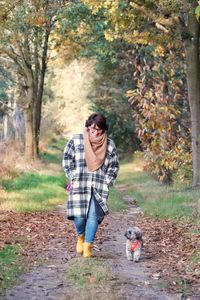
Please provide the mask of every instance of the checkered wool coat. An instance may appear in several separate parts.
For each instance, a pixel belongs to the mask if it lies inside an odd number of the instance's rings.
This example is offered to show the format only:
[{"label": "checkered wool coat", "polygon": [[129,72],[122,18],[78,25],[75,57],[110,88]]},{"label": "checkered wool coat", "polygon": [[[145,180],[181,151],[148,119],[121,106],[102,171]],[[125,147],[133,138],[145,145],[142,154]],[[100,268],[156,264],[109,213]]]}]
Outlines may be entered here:
[{"label": "checkered wool coat", "polygon": [[68,219],[72,219],[75,217],[86,217],[88,212],[90,202],[92,193],[93,192],[94,196],[100,207],[105,215],[108,214],[107,202],[109,190],[109,186],[113,185],[118,173],[119,168],[119,164],[116,152],[116,148],[114,142],[108,138],[106,156],[103,165],[97,170],[93,172],[88,171],[84,155],[84,145],[83,134],[77,134],[67,143],[65,149],[64,148],[63,165],[64,171],[66,175],[72,183],[72,186],[69,195],[67,203],[67,215]]}]

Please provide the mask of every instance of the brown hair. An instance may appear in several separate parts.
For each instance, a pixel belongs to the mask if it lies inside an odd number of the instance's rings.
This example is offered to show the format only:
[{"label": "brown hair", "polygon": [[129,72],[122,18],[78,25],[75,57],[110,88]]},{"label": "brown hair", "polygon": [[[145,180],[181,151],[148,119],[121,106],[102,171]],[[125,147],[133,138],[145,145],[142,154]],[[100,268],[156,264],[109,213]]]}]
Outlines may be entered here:
[{"label": "brown hair", "polygon": [[91,114],[88,118],[85,123],[85,127],[88,127],[92,125],[92,124],[96,124],[100,129],[104,131],[108,130],[108,126],[106,122],[106,119],[104,115],[100,113],[94,113],[92,114]]}]

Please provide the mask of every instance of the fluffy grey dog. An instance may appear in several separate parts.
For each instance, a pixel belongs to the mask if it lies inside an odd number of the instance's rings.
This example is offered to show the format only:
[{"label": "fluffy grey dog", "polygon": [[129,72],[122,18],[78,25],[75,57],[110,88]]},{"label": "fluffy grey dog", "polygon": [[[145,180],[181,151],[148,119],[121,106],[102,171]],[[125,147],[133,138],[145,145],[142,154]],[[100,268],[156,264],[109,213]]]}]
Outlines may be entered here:
[{"label": "fluffy grey dog", "polygon": [[131,227],[133,228],[128,228],[126,232],[125,233],[125,237],[127,238],[126,243],[126,255],[128,260],[131,261],[138,262],[140,258],[141,254],[142,247],[143,245],[142,232],[138,227]]}]

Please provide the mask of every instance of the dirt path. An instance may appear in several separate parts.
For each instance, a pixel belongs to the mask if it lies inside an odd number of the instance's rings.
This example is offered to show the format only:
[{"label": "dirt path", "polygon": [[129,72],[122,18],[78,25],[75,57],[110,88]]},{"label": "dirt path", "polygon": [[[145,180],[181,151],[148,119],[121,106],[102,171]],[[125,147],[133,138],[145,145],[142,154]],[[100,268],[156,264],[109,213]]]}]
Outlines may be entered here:
[{"label": "dirt path", "polygon": [[[158,280],[151,278],[151,273],[149,269],[151,265],[151,261],[150,256],[146,253],[144,248],[141,259],[139,263],[135,263],[131,261],[127,261],[125,254],[125,247],[124,228],[128,228],[130,225],[130,223],[134,224],[134,217],[136,212],[133,207],[126,216],[115,216],[114,220],[109,223],[109,233],[114,236],[112,241],[105,242],[103,246],[105,250],[110,252],[112,248],[115,255],[111,263],[112,269],[123,278],[127,280],[126,286],[124,286],[124,299],[133,299],[156,300],[175,300],[182,299],[182,294],[170,294],[164,291],[159,288]],[[115,230],[113,233],[113,225],[115,225]],[[111,216],[112,220],[114,218]]]},{"label": "dirt path", "polygon": [[[113,293],[109,294],[109,299],[126,299],[135,300],[133,299],[148,300],[177,300],[181,299],[196,300],[200,298],[196,296],[192,297],[187,297],[183,294],[169,294],[161,288],[162,282],[152,277],[151,266],[151,257],[147,249],[144,248],[143,254],[140,263],[127,262],[125,255],[125,243],[124,232],[128,226],[135,224],[139,212],[141,211],[133,205],[126,214],[112,214],[107,217],[105,222],[107,223],[106,228],[102,233],[104,242],[98,245],[94,253],[95,257],[105,261],[108,266],[110,266],[118,278],[115,282],[108,282],[107,286],[113,287]],[[58,239],[54,239],[52,245],[52,250],[49,256],[51,258],[48,263],[32,268],[29,272],[23,275],[20,279],[20,284],[8,290],[4,298],[1,299],[10,300],[65,300],[72,299],[74,300],[105,299],[105,294],[99,294],[98,289],[91,295],[76,288],[66,277],[66,271],[70,262],[76,259],[75,253],[67,250],[65,245]],[[106,286],[104,292],[106,294]],[[75,246],[75,239],[73,247]]]}]

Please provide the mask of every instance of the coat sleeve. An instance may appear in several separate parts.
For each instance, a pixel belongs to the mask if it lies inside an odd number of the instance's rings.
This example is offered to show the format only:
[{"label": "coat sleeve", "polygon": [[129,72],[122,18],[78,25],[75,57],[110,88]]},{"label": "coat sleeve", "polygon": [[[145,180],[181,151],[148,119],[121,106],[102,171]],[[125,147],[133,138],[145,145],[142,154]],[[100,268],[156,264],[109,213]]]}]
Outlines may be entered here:
[{"label": "coat sleeve", "polygon": [[116,147],[114,147],[112,152],[110,156],[110,159],[108,167],[106,174],[106,179],[108,186],[112,186],[115,182],[115,180],[118,174],[119,168],[119,161],[117,155]]},{"label": "coat sleeve", "polygon": [[64,151],[63,159],[62,161],[62,165],[64,169],[64,171],[67,177],[71,180],[73,179],[73,171],[75,168],[75,155],[74,142],[72,138],[66,145]]}]

